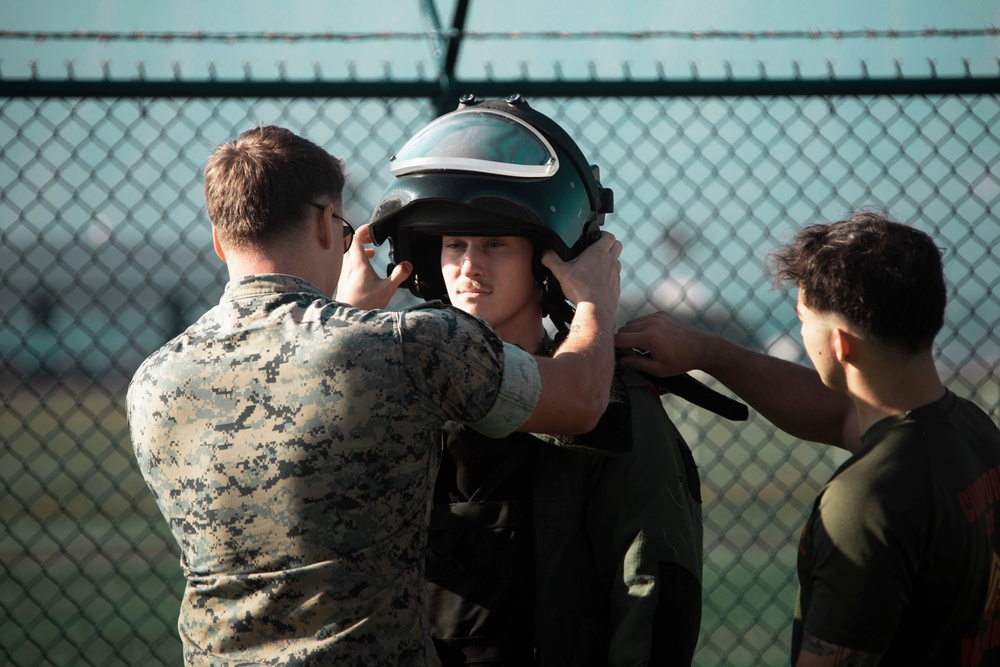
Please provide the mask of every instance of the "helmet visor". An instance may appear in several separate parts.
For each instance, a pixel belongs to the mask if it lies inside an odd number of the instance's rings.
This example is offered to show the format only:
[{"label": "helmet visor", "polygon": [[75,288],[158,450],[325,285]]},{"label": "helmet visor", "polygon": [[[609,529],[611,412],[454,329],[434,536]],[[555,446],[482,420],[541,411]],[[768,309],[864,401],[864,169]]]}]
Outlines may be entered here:
[{"label": "helmet visor", "polygon": [[449,113],[432,122],[405,144],[392,160],[390,171],[395,176],[432,171],[461,171],[519,178],[549,178],[558,170],[559,162],[553,147],[535,128],[515,117],[487,109]]}]

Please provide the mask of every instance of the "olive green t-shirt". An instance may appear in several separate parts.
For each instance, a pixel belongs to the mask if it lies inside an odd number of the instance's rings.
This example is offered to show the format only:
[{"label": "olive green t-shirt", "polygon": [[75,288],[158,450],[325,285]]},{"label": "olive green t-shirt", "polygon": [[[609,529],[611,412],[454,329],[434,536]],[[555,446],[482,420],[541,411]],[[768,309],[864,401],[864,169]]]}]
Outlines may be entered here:
[{"label": "olive green t-shirt", "polygon": [[1000,431],[991,419],[975,405],[948,392],[942,399],[926,406],[879,421],[862,436],[862,449],[842,466],[821,491],[801,536],[798,559],[799,594],[793,630],[792,664],[797,660],[804,632],[825,641],[861,650],[884,653],[881,665],[932,665],[936,667],[999,664],[1000,584],[1000,539],[995,511],[1000,503]]}]

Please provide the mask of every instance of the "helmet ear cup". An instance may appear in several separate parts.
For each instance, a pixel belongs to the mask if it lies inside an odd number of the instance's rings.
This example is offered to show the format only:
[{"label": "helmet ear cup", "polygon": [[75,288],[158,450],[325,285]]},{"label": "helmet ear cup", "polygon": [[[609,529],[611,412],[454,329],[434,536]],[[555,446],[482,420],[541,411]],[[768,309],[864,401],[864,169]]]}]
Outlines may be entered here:
[{"label": "helmet ear cup", "polygon": [[413,264],[413,272],[405,285],[409,288],[412,294],[425,300],[441,300],[450,304],[441,270],[441,249],[442,237],[438,235],[424,234],[406,234],[405,237],[410,245],[409,255]]}]

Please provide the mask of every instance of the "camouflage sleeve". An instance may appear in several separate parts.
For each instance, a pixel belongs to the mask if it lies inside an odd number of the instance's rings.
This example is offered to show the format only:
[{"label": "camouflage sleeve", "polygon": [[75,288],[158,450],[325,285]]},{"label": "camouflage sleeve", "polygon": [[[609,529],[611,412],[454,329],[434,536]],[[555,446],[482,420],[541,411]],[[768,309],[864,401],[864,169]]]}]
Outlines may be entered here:
[{"label": "camouflage sleeve", "polygon": [[500,389],[495,402],[489,412],[484,417],[468,424],[473,429],[490,438],[499,438],[507,436],[523,424],[532,413],[541,393],[541,384],[538,366],[534,356],[515,346],[504,343],[503,374]]},{"label": "camouflage sleeve", "polygon": [[485,323],[456,309],[434,303],[403,312],[400,320],[406,368],[415,390],[440,409],[448,419],[469,425],[487,437],[500,438],[512,433],[532,414],[541,392],[541,381],[537,363],[533,356],[514,346],[505,344]]}]

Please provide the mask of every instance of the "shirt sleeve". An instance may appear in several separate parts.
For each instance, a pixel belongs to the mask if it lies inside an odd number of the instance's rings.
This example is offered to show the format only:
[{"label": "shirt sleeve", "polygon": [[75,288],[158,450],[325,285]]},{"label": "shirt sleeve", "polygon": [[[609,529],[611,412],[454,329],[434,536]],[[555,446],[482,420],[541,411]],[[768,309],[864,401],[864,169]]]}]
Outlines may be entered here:
[{"label": "shirt sleeve", "polygon": [[501,438],[517,430],[531,415],[541,394],[541,381],[537,362],[534,356],[515,346],[504,343],[503,372],[500,389],[492,407],[484,417],[468,424],[470,427],[490,438]]},{"label": "shirt sleeve", "polygon": [[432,303],[435,307],[420,307],[404,312],[400,320],[405,368],[417,395],[416,400],[427,401],[433,409],[439,409],[446,419],[466,424],[488,437],[499,438],[510,434],[525,422],[534,410],[541,393],[541,381],[537,363],[533,356],[514,346],[506,344],[482,321],[455,309]]}]

